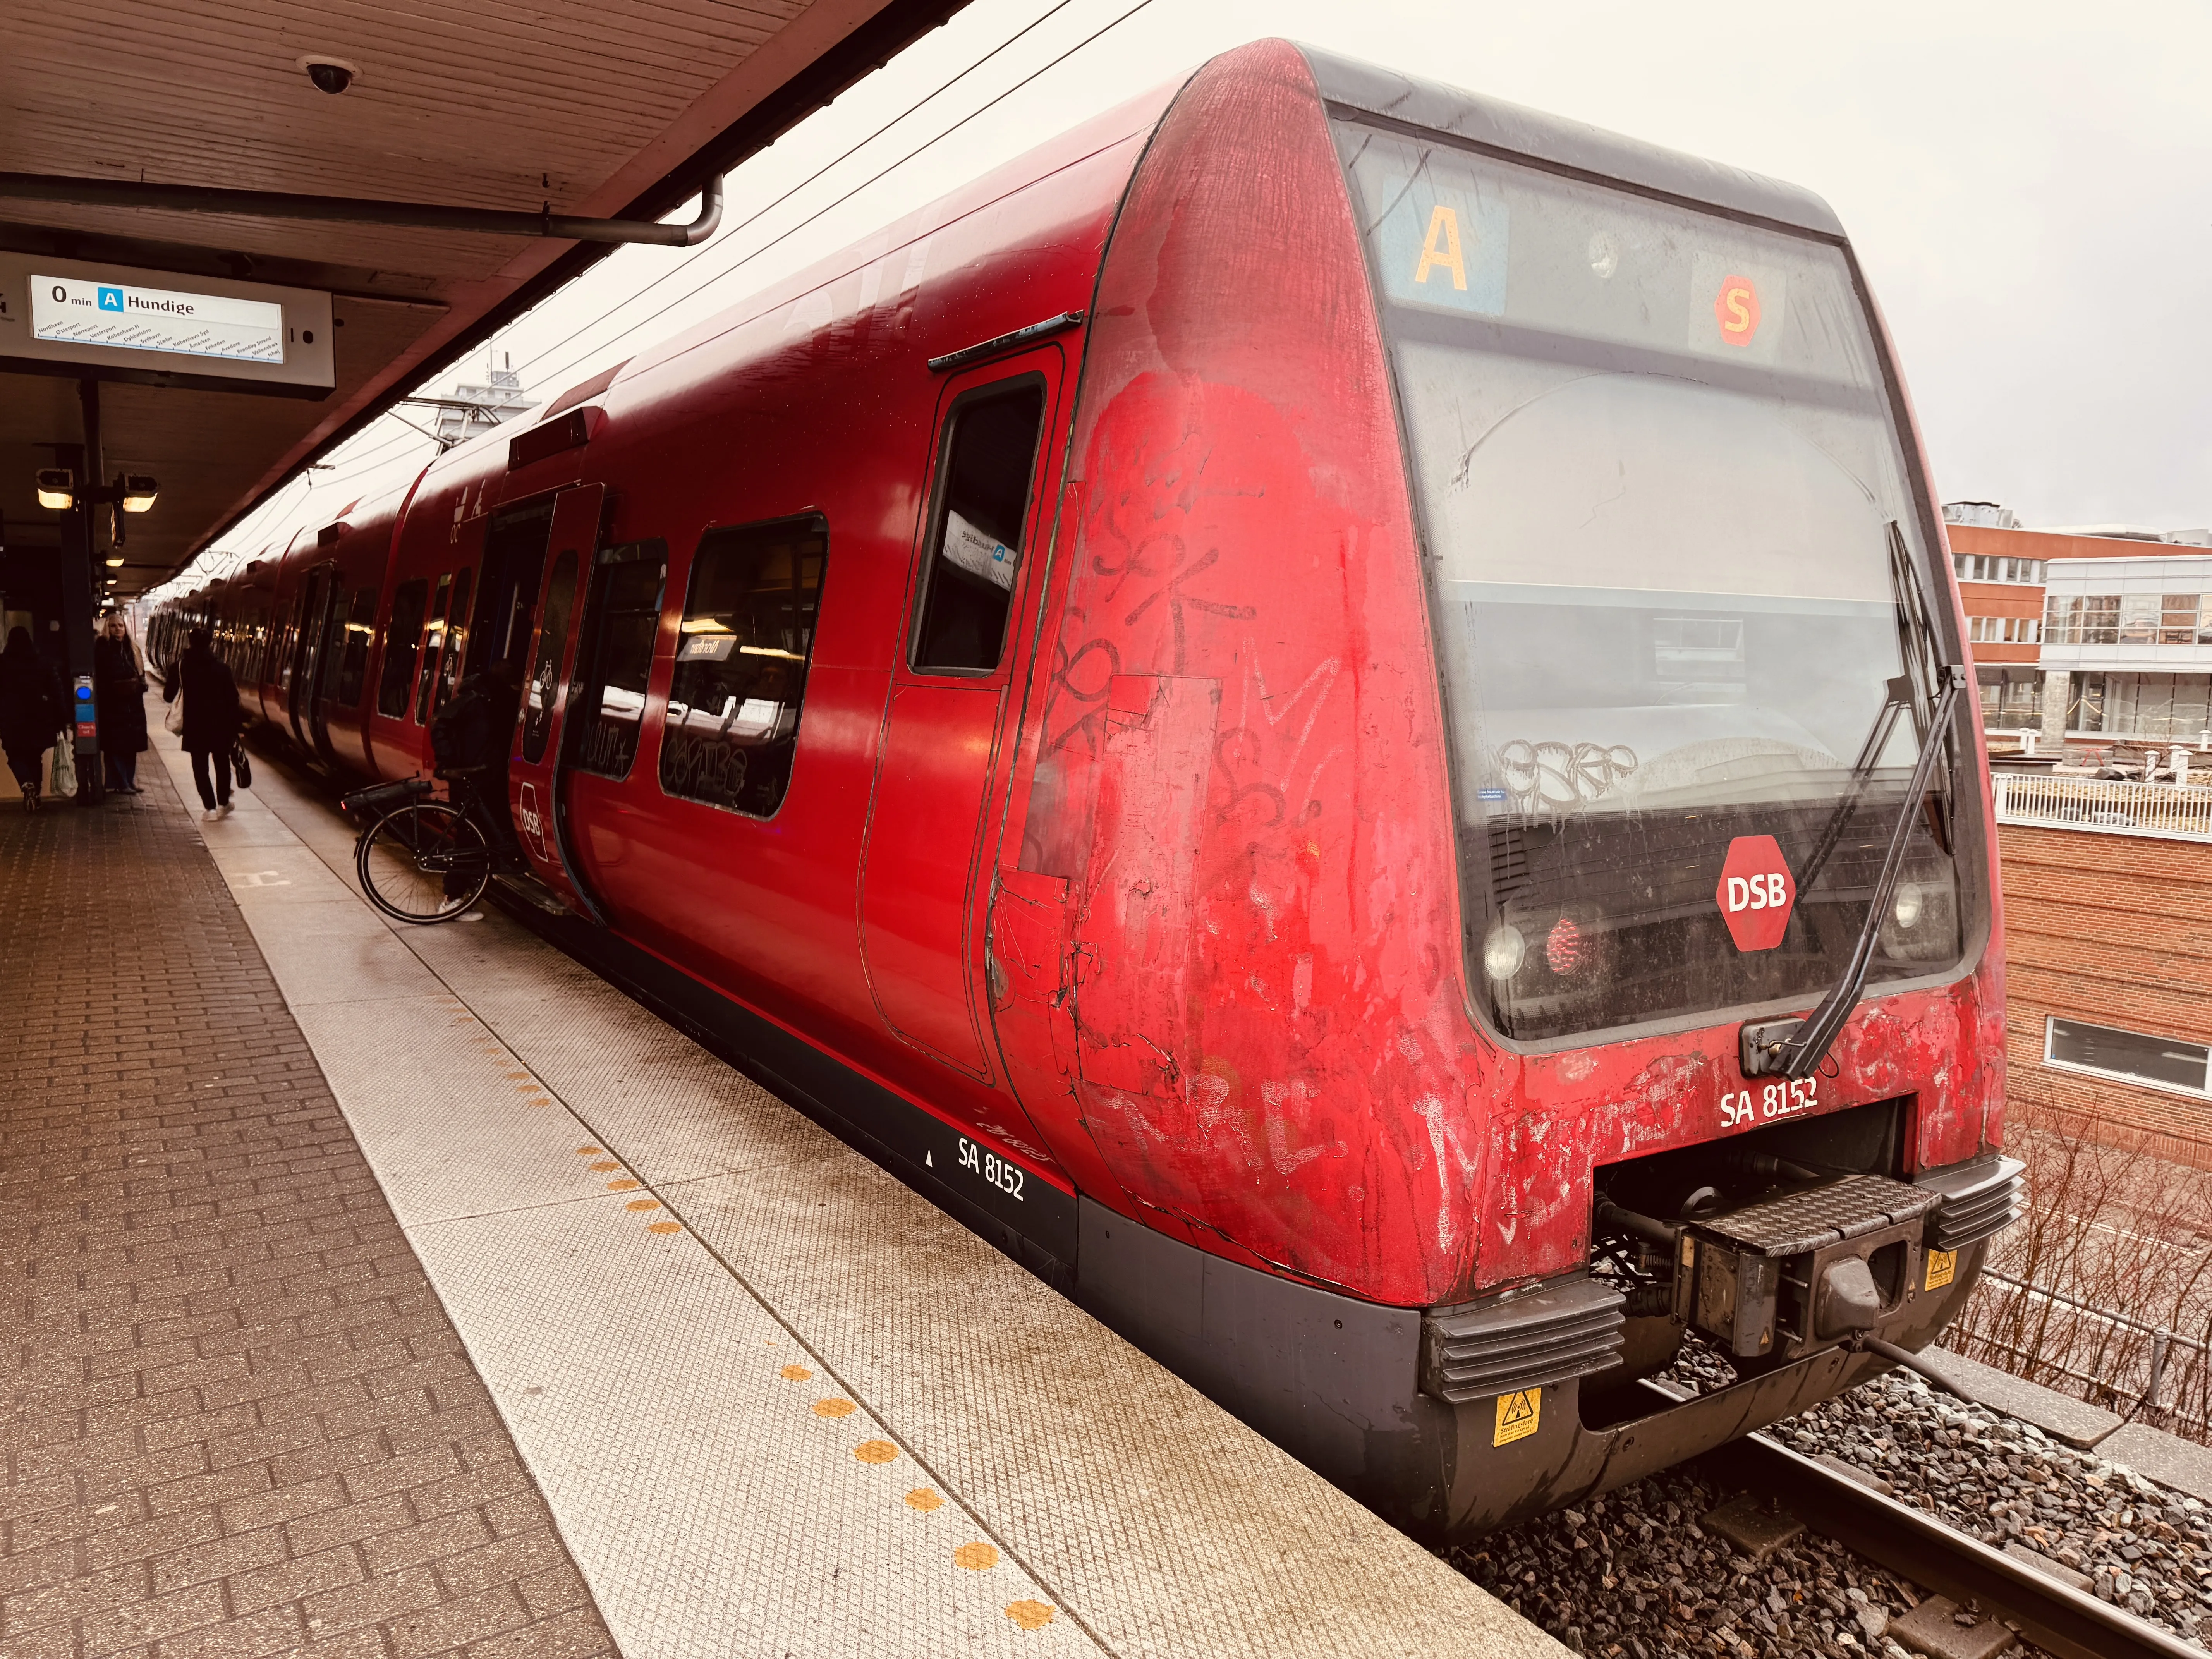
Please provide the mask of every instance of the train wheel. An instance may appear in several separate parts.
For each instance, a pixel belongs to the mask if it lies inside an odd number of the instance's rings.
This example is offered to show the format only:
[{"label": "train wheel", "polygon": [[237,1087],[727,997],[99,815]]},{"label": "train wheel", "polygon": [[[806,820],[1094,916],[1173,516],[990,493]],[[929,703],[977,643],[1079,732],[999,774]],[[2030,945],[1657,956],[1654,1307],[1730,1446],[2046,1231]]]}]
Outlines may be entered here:
[{"label": "train wheel", "polygon": [[357,873],[365,895],[382,913],[410,924],[429,924],[449,920],[468,910],[480,898],[489,881],[492,854],[483,831],[461,811],[441,802],[413,802],[382,817],[363,835],[356,848]]}]

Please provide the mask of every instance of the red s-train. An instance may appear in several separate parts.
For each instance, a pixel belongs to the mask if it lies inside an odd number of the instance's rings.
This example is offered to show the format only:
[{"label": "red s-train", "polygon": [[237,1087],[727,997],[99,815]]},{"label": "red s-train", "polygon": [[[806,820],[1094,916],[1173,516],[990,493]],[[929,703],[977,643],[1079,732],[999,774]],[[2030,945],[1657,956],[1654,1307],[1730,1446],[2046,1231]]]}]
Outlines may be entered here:
[{"label": "red s-train", "polygon": [[[393,778],[428,769],[426,722],[465,667],[507,658],[528,687],[508,769],[511,809],[556,934],[853,1139],[1316,1469],[1409,1528],[1462,1534],[1625,1481],[1838,1392],[1883,1364],[1863,1337],[1919,1347],[1951,1316],[2018,1202],[2017,1165],[2002,1158],[2002,964],[1986,780],[1943,537],[1891,350],[1839,225],[1798,189],[1278,42],[1260,42],[1081,127],[788,283],[581,384],[158,618],[157,653],[187,621],[211,623],[263,717],[336,769]],[[1738,1380],[1688,1400],[1650,1382],[1691,1340],[1729,1359]]]}]

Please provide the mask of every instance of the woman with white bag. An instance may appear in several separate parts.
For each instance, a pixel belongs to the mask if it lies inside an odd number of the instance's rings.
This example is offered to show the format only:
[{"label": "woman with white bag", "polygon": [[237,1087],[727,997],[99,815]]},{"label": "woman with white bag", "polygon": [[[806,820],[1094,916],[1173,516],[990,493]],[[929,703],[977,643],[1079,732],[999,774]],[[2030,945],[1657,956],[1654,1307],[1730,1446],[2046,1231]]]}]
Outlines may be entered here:
[{"label": "woman with white bag", "polygon": [[212,651],[210,630],[203,627],[191,629],[187,647],[166,678],[162,696],[172,707],[164,718],[165,728],[179,736],[191,758],[194,781],[210,821],[226,817],[231,813],[232,753],[241,724],[240,702],[231,669]]}]

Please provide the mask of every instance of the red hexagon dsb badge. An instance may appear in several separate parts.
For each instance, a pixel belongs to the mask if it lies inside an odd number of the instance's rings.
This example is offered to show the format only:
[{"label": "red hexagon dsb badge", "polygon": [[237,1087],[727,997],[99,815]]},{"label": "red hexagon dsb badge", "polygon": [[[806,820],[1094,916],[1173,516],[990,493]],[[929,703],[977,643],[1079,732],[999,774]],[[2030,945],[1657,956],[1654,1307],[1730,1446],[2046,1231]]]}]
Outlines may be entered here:
[{"label": "red hexagon dsb badge", "polygon": [[1795,884],[1777,841],[1771,836],[1739,836],[1731,841],[1715,895],[1727,927],[1740,951],[1769,951],[1781,944],[1796,897]]}]

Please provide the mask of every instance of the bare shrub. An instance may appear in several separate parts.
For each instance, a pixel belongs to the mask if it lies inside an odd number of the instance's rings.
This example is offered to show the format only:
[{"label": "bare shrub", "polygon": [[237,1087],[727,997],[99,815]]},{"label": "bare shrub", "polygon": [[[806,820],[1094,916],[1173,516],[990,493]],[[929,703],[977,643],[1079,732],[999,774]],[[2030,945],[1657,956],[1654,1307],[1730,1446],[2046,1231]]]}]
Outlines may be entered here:
[{"label": "bare shrub", "polygon": [[[2159,1158],[2103,1125],[2094,1139],[2081,1126],[2014,1110],[2008,1150],[2027,1164],[2029,1213],[1996,1242],[1986,1270],[1943,1342],[1956,1352],[2200,1442],[2212,1443],[2212,1175]],[[2149,1382],[2155,1329],[2173,1333],[2161,1376],[2159,1406],[2136,1408]]]}]

